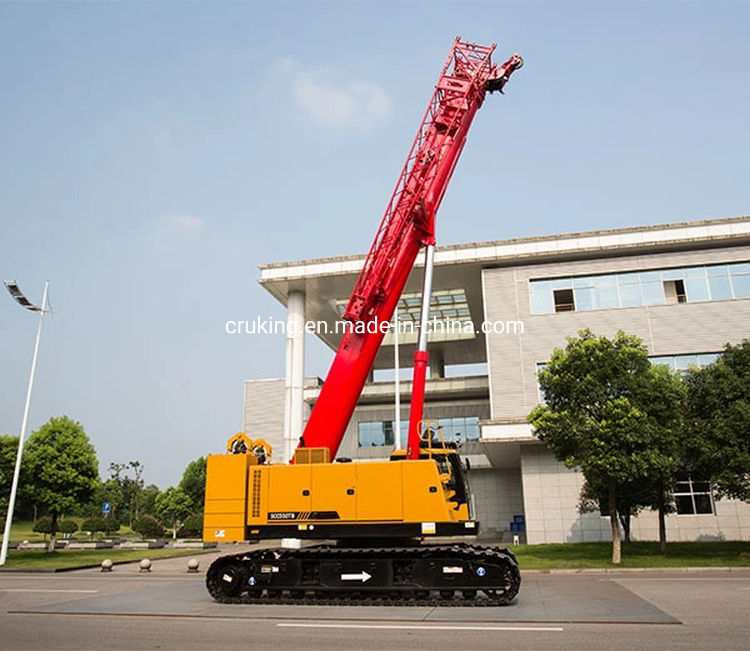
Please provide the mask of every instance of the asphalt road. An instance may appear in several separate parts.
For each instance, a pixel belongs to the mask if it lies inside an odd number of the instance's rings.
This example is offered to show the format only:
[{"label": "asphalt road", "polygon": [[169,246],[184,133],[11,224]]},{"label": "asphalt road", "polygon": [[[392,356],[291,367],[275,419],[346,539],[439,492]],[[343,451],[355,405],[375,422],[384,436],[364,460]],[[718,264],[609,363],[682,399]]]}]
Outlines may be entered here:
[{"label": "asphalt road", "polygon": [[363,607],[217,605],[205,592],[202,572],[210,559],[201,556],[201,574],[188,574],[186,559],[154,561],[152,573],[140,574],[136,565],[117,566],[109,575],[91,569],[59,574],[0,573],[0,650],[5,651],[45,650],[99,650],[178,649],[182,651],[224,649],[332,651],[341,650],[488,650],[581,651],[597,649],[632,651],[636,649],[736,651],[750,650],[750,572],[719,572],[525,573],[518,601],[506,608]]}]

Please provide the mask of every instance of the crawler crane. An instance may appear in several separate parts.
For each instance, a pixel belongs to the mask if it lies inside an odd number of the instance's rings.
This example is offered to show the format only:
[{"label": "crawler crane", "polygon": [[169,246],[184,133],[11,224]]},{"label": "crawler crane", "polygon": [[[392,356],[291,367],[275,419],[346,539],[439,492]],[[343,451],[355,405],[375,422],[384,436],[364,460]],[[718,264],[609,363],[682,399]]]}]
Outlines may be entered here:
[{"label": "crawler crane", "polygon": [[455,444],[443,440],[438,424],[422,420],[427,362],[427,333],[435,240],[435,215],[462,150],[473,118],[489,92],[502,91],[512,73],[524,64],[517,54],[498,66],[491,59],[495,46],[481,46],[456,39],[445,63],[422,122],[343,316],[352,323],[389,322],[422,246],[426,251],[419,339],[415,354],[407,447],[393,452],[389,460],[356,462],[335,457],[385,333],[382,328],[353,328],[344,335],[291,464],[269,463],[272,452],[267,442],[238,434],[229,440],[226,454],[208,456],[203,540],[224,542],[286,538],[330,541],[297,548],[256,549],[216,559],[207,571],[206,582],[210,594],[219,602],[367,603],[500,605],[509,603],[519,591],[520,575],[515,557],[508,550],[462,542],[424,542],[428,538],[477,535],[478,523],[472,518],[467,478]]}]

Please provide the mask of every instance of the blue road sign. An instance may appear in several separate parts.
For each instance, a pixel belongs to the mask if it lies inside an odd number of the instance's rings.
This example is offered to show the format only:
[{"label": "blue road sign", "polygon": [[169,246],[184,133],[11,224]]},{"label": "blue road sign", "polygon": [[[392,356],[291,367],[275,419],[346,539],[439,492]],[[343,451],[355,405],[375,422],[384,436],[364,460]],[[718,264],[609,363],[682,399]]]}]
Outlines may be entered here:
[{"label": "blue road sign", "polygon": [[111,503],[107,502],[103,502],[102,505],[102,514],[105,515],[109,515],[111,512]]}]

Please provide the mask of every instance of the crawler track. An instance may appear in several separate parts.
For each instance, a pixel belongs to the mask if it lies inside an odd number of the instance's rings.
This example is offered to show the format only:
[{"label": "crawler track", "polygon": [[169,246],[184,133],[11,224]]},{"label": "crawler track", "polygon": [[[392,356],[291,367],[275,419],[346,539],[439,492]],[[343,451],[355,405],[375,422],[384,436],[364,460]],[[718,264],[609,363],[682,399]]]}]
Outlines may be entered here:
[{"label": "crawler track", "polygon": [[377,548],[341,547],[323,544],[297,549],[265,549],[221,557],[213,562],[206,575],[206,585],[213,598],[220,603],[335,605],[444,606],[505,606],[514,599],[520,587],[520,574],[514,554],[505,549],[460,543],[445,545],[420,545],[407,547]]}]

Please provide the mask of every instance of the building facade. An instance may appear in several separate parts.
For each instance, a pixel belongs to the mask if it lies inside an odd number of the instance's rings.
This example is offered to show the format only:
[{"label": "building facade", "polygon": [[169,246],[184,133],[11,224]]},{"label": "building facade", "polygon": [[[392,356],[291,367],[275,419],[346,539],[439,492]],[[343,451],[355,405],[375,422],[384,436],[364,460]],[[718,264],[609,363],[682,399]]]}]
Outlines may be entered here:
[{"label": "building facade", "polygon": [[[446,438],[458,440],[469,463],[474,512],[485,533],[531,543],[601,541],[610,538],[609,521],[598,513],[578,513],[582,475],[561,465],[534,435],[525,417],[540,400],[537,371],[570,336],[585,328],[611,338],[619,329],[642,338],[653,361],[681,369],[712,362],[728,343],[737,343],[750,336],[750,217],[449,246],[437,249],[431,312],[432,330],[428,342],[430,369],[424,417],[441,420]],[[261,284],[289,309],[289,320],[315,322],[315,335],[335,350],[342,335],[335,328],[364,260],[363,255],[261,266]],[[248,380],[245,387],[244,430],[250,436],[263,436],[287,459],[317,398],[322,380],[303,376],[304,340],[287,336],[287,375],[279,380]],[[410,380],[399,381],[400,418],[396,418],[395,337],[388,334],[346,434],[339,457],[385,458],[397,444],[399,424],[407,420]],[[674,493],[678,512],[666,518],[670,540],[750,540],[750,504],[715,499],[707,483],[685,475]],[[402,366],[410,366],[417,334],[411,328],[418,317],[421,268],[415,268],[398,306],[400,327],[398,357]],[[631,536],[641,540],[659,539],[656,514],[645,511],[632,521]]]}]

